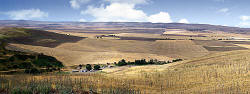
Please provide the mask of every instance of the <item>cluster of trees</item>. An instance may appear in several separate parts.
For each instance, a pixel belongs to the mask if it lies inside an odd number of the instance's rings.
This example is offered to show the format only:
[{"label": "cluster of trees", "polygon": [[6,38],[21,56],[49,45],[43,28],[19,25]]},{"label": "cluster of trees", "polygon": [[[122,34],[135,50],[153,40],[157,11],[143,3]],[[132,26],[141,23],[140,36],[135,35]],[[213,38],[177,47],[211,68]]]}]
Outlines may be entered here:
[{"label": "cluster of trees", "polygon": [[98,70],[100,70],[101,66],[100,68],[100,65],[94,65],[94,67],[92,68],[92,67],[89,63],[88,65],[87,63],[86,68],[88,71],[93,70],[91,69]]},{"label": "cluster of trees", "polygon": [[26,70],[23,72],[33,74],[45,72],[51,72],[55,70],[59,70],[65,66],[61,63],[63,62],[58,61],[56,58],[42,54],[31,54],[23,52],[15,51],[13,51],[5,49],[6,43],[2,41],[0,41],[0,71],[4,71],[13,70],[22,69]]},{"label": "cluster of trees", "polygon": [[152,59],[148,61],[146,61],[146,59],[136,60],[133,62],[128,61],[127,63],[125,59],[123,59],[117,63],[115,62],[114,64],[118,66],[133,65],[161,65],[175,62],[182,61],[182,59],[175,59],[171,61],[166,61],[168,62],[164,61],[159,61],[156,59]]},{"label": "cluster of trees", "polygon": [[41,54],[35,55],[17,54],[14,55],[7,59],[3,59],[4,62],[1,62],[0,65],[3,68],[0,68],[0,71],[3,70],[1,71],[5,70],[5,71],[13,69],[25,69],[25,73],[29,73],[33,74],[45,72],[51,72],[56,70],[60,70],[60,69],[65,66],[59,61],[55,58],[53,57]]}]

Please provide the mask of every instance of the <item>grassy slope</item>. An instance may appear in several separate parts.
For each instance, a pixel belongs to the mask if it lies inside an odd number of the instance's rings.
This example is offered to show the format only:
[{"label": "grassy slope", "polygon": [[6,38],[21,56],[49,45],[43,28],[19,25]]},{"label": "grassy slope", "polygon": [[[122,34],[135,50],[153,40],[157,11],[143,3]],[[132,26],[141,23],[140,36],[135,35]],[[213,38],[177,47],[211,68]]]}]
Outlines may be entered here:
[{"label": "grassy slope", "polygon": [[192,41],[188,40],[179,41],[177,40],[155,41],[157,42],[141,41],[136,41],[120,40],[98,39],[92,39],[88,38],[77,42],[78,43],[65,43],[55,48],[42,47],[25,45],[13,44],[14,45],[22,48],[26,48],[36,52],[41,52],[47,54],[45,55],[49,55],[57,57],[60,61],[65,62],[67,62],[66,65],[83,64],[89,64],[87,63],[95,64],[102,63],[106,64],[108,62],[117,62],[122,59],[133,61],[136,59],[139,59],[144,58],[149,60],[150,59],[155,59],[168,61],[170,57],[171,58],[180,58],[184,59],[202,56],[208,54],[208,51],[201,46],[197,45],[195,45]]},{"label": "grassy slope", "polygon": [[240,51],[235,51],[225,52],[208,55],[203,57],[197,58],[179,63],[171,64],[173,65],[153,66],[145,66],[133,67],[123,70],[115,71],[103,70],[108,73],[109,73],[110,77],[119,77],[125,79],[137,79],[143,81],[150,81],[152,80],[154,87],[148,87],[147,85],[143,86],[137,85],[136,87],[152,90],[156,90],[155,93],[160,93],[156,91],[159,90],[161,86],[167,93],[226,93],[243,93],[250,92],[250,57],[250,50],[242,50]]},{"label": "grassy slope", "polygon": [[17,51],[7,50],[6,47],[8,44],[5,42],[0,41],[0,71],[6,71],[18,69],[30,69],[34,68],[49,67],[54,67],[55,65],[55,68],[59,67],[63,67],[62,63],[54,58],[54,57],[44,55],[36,53],[30,53]]},{"label": "grassy slope", "polygon": [[82,39],[83,39],[83,37],[69,36],[68,36],[64,34],[58,34],[56,33],[39,30],[32,29],[18,28],[11,27],[7,27],[5,28],[1,28],[0,31],[0,39],[5,39],[9,42],[23,44],[39,46],[50,47],[52,48],[57,46],[63,43],[70,42],[76,42]]},{"label": "grassy slope", "polygon": [[[12,76],[4,78],[5,79],[11,80],[11,84],[15,86],[15,84],[19,85],[18,81],[25,82],[29,82],[30,81],[25,79],[35,79],[28,84],[34,84],[34,82],[39,82],[34,85],[44,85],[43,82],[50,86],[55,84],[56,82],[59,87],[62,84],[66,86],[79,88],[83,89],[80,86],[88,90],[89,88],[106,89],[114,89],[131,90],[135,89],[147,94],[216,94],[248,94],[250,91],[250,71],[250,63],[250,50],[244,50],[240,51],[234,51],[212,54],[198,58],[186,61],[174,63],[163,65],[154,65],[142,66],[130,67],[126,66],[117,68],[107,69],[100,73],[89,75],[91,74],[73,75],[57,76],[53,75],[31,76],[24,76],[24,78],[19,78]],[[121,94],[127,94],[126,92]],[[23,84],[26,85],[27,83]]]}]

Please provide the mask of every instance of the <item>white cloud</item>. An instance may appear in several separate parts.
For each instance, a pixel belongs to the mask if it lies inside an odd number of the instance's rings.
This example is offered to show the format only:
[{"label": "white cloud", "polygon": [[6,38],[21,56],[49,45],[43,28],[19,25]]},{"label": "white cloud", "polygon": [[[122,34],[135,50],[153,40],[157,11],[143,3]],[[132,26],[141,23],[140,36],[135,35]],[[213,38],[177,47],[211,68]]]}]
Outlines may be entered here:
[{"label": "white cloud", "polygon": [[135,5],[131,4],[121,3],[113,3],[105,7],[101,6],[102,7],[97,7],[89,6],[87,10],[81,12],[81,14],[89,14],[96,18],[95,19],[95,20],[92,21],[99,22],[108,22],[112,21],[119,22],[137,22],[146,21],[147,15],[141,10],[137,10],[135,9]]},{"label": "white cloud", "polygon": [[218,12],[222,13],[226,13],[229,12],[229,8],[221,8],[223,9],[219,9]]},{"label": "white cloud", "polygon": [[105,6],[103,3],[100,7],[88,6],[88,8],[80,13],[83,15],[90,15],[94,17],[95,19],[91,21],[98,22],[144,22],[163,23],[167,23],[172,22],[170,15],[166,12],[160,12],[160,13],[148,16],[144,11],[137,9],[134,7],[138,4],[146,4],[151,0],[103,0],[105,1],[111,3]]},{"label": "white cloud", "polygon": [[86,22],[86,20],[82,18],[82,19],[79,20],[79,22]]},{"label": "white cloud", "polygon": [[5,13],[5,14],[9,15],[10,18],[16,20],[23,20],[38,19],[48,17],[48,13],[46,12],[44,12],[39,9],[24,9],[24,10],[10,11]]},{"label": "white cloud", "polygon": [[133,4],[137,5],[135,4],[146,4],[150,1],[148,0],[103,0],[111,3],[122,3]]},{"label": "white cloud", "polygon": [[85,4],[89,2],[91,0],[72,0],[68,1],[70,2],[72,8],[77,9],[79,9],[81,5],[81,4]]},{"label": "white cloud", "polygon": [[188,23],[190,22],[186,19],[181,19],[180,18],[179,23]]},{"label": "white cloud", "polygon": [[171,18],[169,14],[170,13],[164,12],[160,12],[160,13],[152,15],[147,18],[148,21],[154,23],[168,23],[172,22]]},{"label": "white cloud", "polygon": [[240,18],[243,22],[244,21],[250,20],[250,16],[240,16]]},{"label": "white cloud", "polygon": [[243,27],[250,27],[250,22],[241,22],[236,26]]}]

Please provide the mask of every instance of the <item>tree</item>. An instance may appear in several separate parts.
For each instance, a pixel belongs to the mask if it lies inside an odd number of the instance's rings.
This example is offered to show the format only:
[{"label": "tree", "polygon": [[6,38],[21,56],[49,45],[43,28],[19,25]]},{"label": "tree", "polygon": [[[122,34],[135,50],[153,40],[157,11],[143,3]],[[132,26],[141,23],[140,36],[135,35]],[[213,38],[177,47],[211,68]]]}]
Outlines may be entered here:
[{"label": "tree", "polygon": [[6,42],[2,40],[2,42],[0,39],[0,50],[5,50],[3,51],[7,50],[4,48],[8,45],[7,42]]},{"label": "tree", "polygon": [[119,61],[117,65],[120,66],[122,66],[127,65],[126,61],[123,59],[120,61]]},{"label": "tree", "polygon": [[100,66],[99,65],[95,65],[94,68],[94,70],[100,70]]},{"label": "tree", "polygon": [[32,68],[30,69],[25,69],[25,73],[34,74],[38,74],[42,72],[36,68]]},{"label": "tree", "polygon": [[154,64],[155,63],[153,59],[149,59],[151,60],[147,63],[151,64]]},{"label": "tree", "polygon": [[145,59],[140,59],[142,60],[135,60],[135,65],[146,65],[147,63]]},{"label": "tree", "polygon": [[89,64],[87,64],[86,67],[86,69],[90,71],[92,68],[93,67]]},{"label": "tree", "polygon": [[79,68],[82,69],[82,65],[80,63]]}]

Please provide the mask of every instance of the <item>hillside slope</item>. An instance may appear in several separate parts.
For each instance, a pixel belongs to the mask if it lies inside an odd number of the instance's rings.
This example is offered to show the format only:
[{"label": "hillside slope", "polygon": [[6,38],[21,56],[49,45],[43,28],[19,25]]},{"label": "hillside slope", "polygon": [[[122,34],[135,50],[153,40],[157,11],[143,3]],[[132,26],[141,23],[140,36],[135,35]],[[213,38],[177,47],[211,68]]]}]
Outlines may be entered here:
[{"label": "hillside slope", "polygon": [[0,39],[4,39],[8,42],[15,43],[31,45],[37,46],[52,47],[52,48],[57,46],[63,43],[68,42],[76,42],[84,38],[82,37],[70,36],[62,34],[52,33],[54,32],[49,32],[41,30],[30,29],[20,28],[8,27],[6,28],[0,28]]},{"label": "hillside slope", "polygon": [[[146,88],[150,91],[152,91],[155,93],[165,92],[166,93],[225,93],[246,94],[250,92],[250,50],[242,50],[240,51],[234,51],[212,54],[198,58],[178,63],[169,64],[160,66],[143,66],[133,67],[123,70],[116,71],[104,70],[104,72],[110,73],[110,77],[117,76],[124,79],[137,79],[141,84],[136,87],[140,88]],[[142,83],[146,86],[141,87]],[[143,82],[148,81],[148,83]]]},{"label": "hillside slope", "polygon": [[[136,29],[134,28],[157,28],[178,29],[183,29],[196,32],[197,31],[202,31],[206,30],[219,31],[234,33],[245,34],[250,34],[249,32],[250,30],[249,28],[245,28],[233,27],[217,25],[201,24],[194,24],[174,23],[160,23],[140,22],[54,22],[40,21],[20,20],[0,20],[0,25],[3,26],[20,27],[24,27],[47,30],[63,30],[67,31],[72,30],[74,31],[79,30],[91,31],[92,32],[96,31],[100,32],[99,31],[103,32],[103,30],[96,30],[99,28],[120,28],[131,29],[132,31]],[[163,33],[162,30],[156,30],[155,33]],[[152,33],[152,30],[148,30],[150,31],[143,32],[146,33]],[[114,31],[118,32],[121,30],[116,30]],[[140,32],[142,31],[139,29],[139,33]]]},{"label": "hillside slope", "polygon": [[45,71],[40,71],[40,69],[45,68],[47,68],[46,72],[47,71],[49,71],[51,67],[52,68],[56,70],[59,68],[61,68],[65,66],[59,61],[53,57],[44,55],[43,54],[35,53],[31,53],[16,51],[8,50],[6,49],[7,43],[2,41],[0,41],[0,73],[7,73],[13,70],[16,72],[19,71],[19,72],[32,73],[38,73],[43,72]]}]

